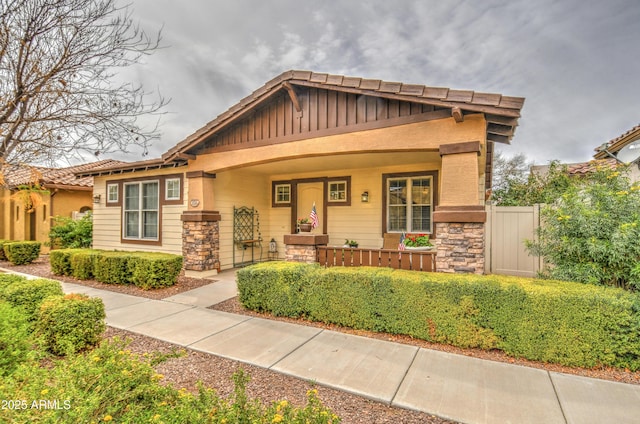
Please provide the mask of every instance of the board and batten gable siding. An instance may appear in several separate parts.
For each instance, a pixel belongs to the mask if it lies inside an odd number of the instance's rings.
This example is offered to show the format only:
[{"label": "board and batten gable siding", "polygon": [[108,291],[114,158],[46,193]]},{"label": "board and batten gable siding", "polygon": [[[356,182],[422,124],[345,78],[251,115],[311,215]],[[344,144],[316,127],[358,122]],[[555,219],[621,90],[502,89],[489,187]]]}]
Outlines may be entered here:
[{"label": "board and batten gable siding", "polygon": [[179,205],[161,205],[162,210],[161,227],[162,235],[161,244],[152,245],[132,242],[122,243],[122,224],[123,214],[121,206],[104,206],[107,198],[106,187],[107,181],[128,181],[133,178],[137,179],[152,180],[164,175],[184,174],[175,169],[142,172],[137,172],[133,174],[94,177],[94,195],[100,195],[101,200],[99,204],[94,205],[93,218],[94,224],[93,247],[97,249],[112,250],[141,251],[150,251],[170,253],[182,255],[182,222],[180,218],[183,212],[187,207],[188,179],[182,178],[183,203]]},{"label": "board and batten gable siding", "polygon": [[302,112],[297,111],[291,101],[288,94],[284,91],[274,96],[269,102],[258,108],[247,118],[240,120],[201,145],[195,153],[200,154],[216,148],[233,147],[241,144],[259,142],[275,139],[294,139],[302,137],[315,137],[317,133],[335,130],[350,131],[346,128],[373,124],[379,122],[419,115],[436,111],[434,106],[351,93],[308,87],[295,87]]}]

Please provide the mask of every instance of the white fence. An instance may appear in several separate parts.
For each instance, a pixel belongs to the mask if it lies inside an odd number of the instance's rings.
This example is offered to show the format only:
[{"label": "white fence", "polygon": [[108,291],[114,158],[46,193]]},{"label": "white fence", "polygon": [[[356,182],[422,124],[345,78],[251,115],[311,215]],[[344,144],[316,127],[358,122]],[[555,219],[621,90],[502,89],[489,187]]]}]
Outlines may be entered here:
[{"label": "white fence", "polygon": [[530,277],[535,277],[542,266],[542,258],[529,255],[525,246],[525,239],[534,240],[536,236],[536,230],[540,225],[540,205],[521,207],[510,207],[490,205],[486,207],[487,215],[485,254],[485,273],[503,274]]}]

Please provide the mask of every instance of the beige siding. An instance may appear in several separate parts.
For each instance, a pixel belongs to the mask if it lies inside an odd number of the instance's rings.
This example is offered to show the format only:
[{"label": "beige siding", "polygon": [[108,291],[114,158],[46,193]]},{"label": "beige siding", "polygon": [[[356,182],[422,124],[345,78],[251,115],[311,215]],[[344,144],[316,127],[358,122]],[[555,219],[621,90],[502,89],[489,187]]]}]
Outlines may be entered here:
[{"label": "beige siding", "polygon": [[171,169],[142,172],[120,176],[95,177],[94,182],[94,194],[99,194],[101,198],[100,204],[94,205],[94,224],[93,247],[97,249],[138,251],[153,251],[182,254],[182,225],[180,217],[186,206],[188,179],[183,178],[183,197],[184,201],[182,205],[162,205],[162,218],[161,222],[162,240],[160,245],[152,245],[121,242],[122,226],[122,208],[118,206],[105,207],[106,195],[106,181],[121,180],[125,181],[134,178],[148,177],[152,179],[157,176],[181,173],[181,169]]}]

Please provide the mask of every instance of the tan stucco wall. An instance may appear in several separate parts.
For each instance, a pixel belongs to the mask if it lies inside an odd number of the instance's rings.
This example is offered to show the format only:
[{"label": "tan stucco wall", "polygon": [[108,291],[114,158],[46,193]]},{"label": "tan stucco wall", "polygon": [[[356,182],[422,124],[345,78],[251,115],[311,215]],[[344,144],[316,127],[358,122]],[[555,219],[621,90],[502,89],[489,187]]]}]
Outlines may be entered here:
[{"label": "tan stucco wall", "polygon": [[180,217],[186,208],[188,188],[188,179],[183,178],[183,205],[163,205],[161,225],[162,237],[161,244],[152,245],[140,243],[121,243],[122,225],[122,206],[105,206],[106,196],[106,181],[128,180],[147,177],[151,180],[160,175],[166,175],[184,173],[185,168],[170,168],[168,169],[138,172],[131,174],[104,176],[94,178],[94,195],[100,195],[101,199],[99,204],[93,204],[93,218],[94,222],[93,245],[95,249],[138,251],[157,251],[178,254],[182,254],[182,223]]},{"label": "tan stucco wall", "polygon": [[308,156],[346,154],[360,152],[375,152],[428,150],[437,151],[441,145],[472,141],[479,141],[485,145],[486,133],[486,122],[483,115],[466,115],[464,122],[458,123],[452,118],[429,121],[387,128],[364,131],[259,147],[200,155],[194,160],[189,162],[189,171],[201,170],[208,172],[217,172],[221,170],[278,160]]},{"label": "tan stucco wall", "polygon": [[[247,206],[256,208],[260,218],[260,230],[263,241],[262,246],[262,259],[268,258],[268,243],[273,238],[277,241],[279,258],[284,259],[284,236],[290,233],[291,207],[271,207],[271,181],[325,177],[351,176],[351,206],[328,206],[327,213],[329,245],[341,246],[345,239],[358,240],[360,247],[381,248],[383,243],[382,232],[382,189],[382,175],[390,173],[440,170],[438,161],[395,165],[390,155],[389,165],[372,168],[357,168],[346,170],[322,170],[326,166],[326,159],[316,158],[316,170],[307,172],[287,173],[267,175],[247,169],[218,172],[214,182],[216,209],[221,213],[220,230],[220,260],[222,269],[230,269],[233,265],[233,253],[235,248],[236,262],[242,260],[242,250],[233,245],[233,207]],[[363,191],[369,191],[369,203],[361,203],[360,196]],[[254,251],[256,260],[260,258],[260,249]],[[246,250],[244,260],[249,258],[250,250]],[[309,212],[312,205],[308,205]]]}]

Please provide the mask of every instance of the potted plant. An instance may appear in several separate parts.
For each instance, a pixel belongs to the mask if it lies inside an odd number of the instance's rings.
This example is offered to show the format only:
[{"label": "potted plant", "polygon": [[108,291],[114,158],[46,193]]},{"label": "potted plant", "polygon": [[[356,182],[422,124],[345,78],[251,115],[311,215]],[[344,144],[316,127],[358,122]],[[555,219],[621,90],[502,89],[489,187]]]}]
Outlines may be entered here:
[{"label": "potted plant", "polygon": [[419,234],[413,235],[409,234],[404,237],[403,243],[406,249],[411,250],[429,250],[434,248],[430,241],[428,234]]},{"label": "potted plant", "polygon": [[301,232],[310,232],[312,228],[312,225],[308,218],[299,218],[297,221],[298,226]]},{"label": "potted plant", "polygon": [[358,242],[354,240],[352,240],[346,239],[343,247],[357,248],[358,246]]}]

